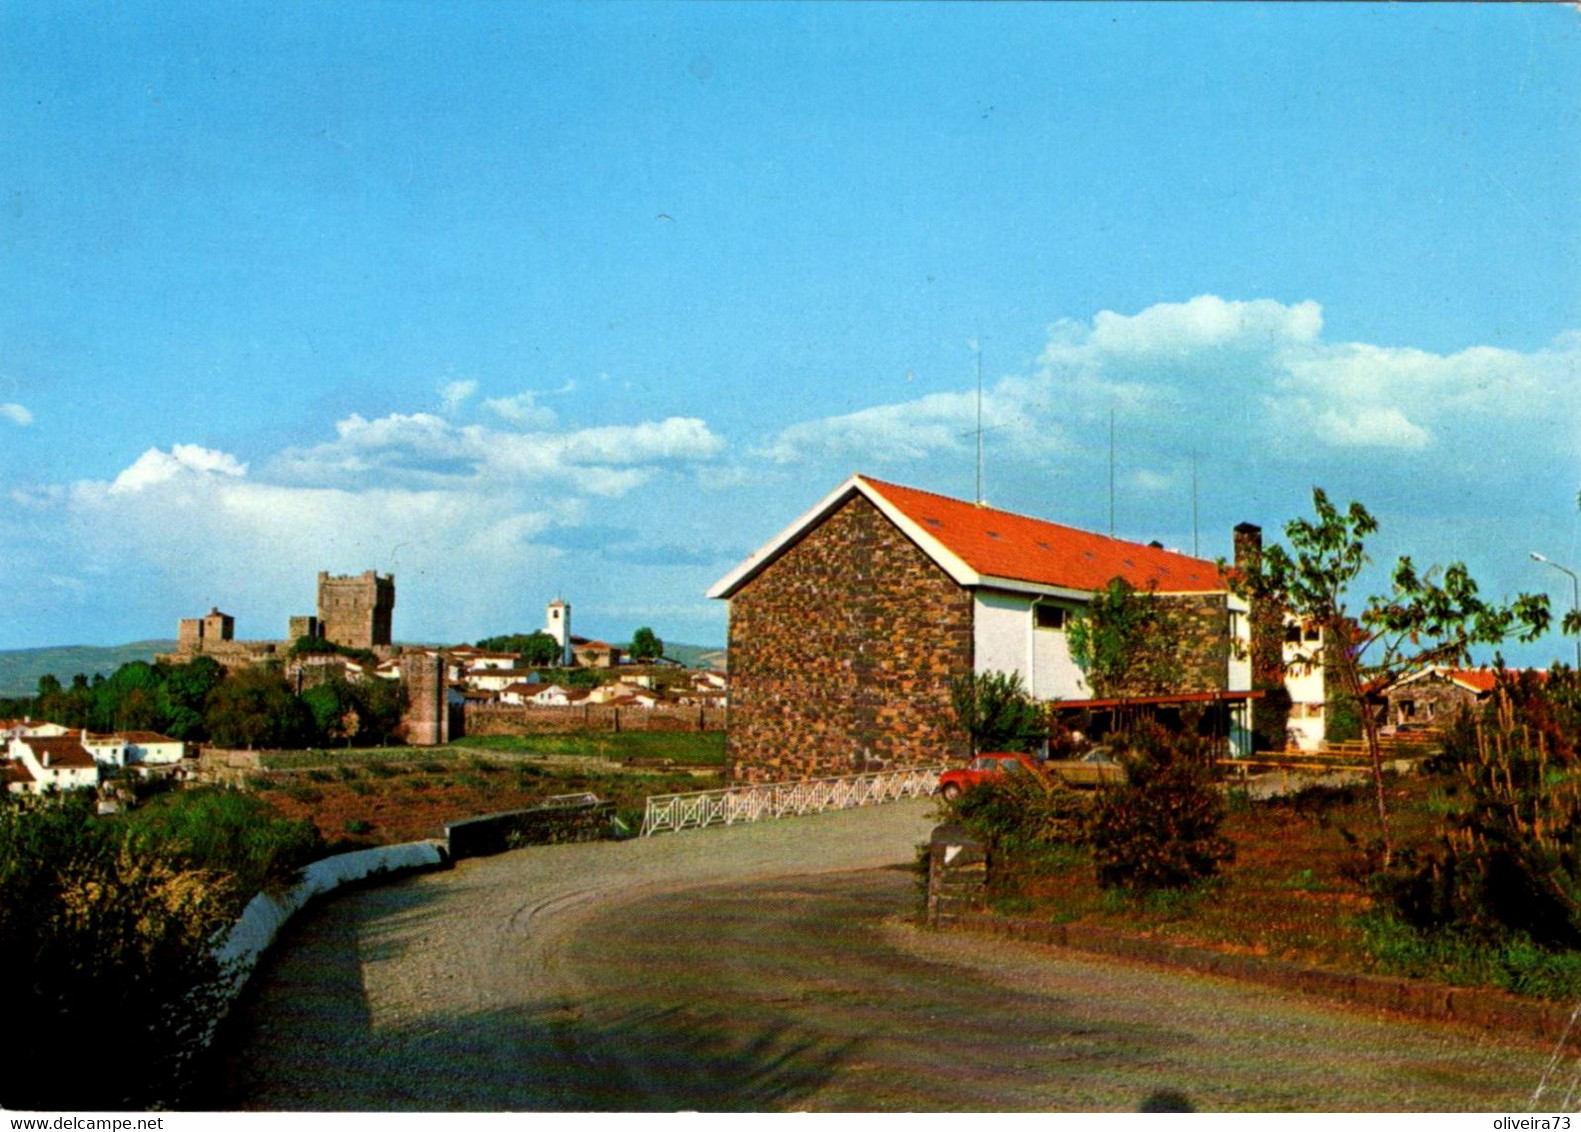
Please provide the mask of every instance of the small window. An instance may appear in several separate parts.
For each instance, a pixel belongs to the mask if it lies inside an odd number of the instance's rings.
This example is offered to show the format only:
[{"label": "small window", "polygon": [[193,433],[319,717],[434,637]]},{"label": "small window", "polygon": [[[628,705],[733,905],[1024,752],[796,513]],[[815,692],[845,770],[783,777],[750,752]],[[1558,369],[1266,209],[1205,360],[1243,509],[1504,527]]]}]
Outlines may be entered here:
[{"label": "small window", "polygon": [[1321,639],[1320,627],[1310,624],[1305,627],[1304,634],[1304,641],[1311,643],[1316,643]]},{"label": "small window", "polygon": [[1301,640],[1302,632],[1300,625],[1296,623],[1292,623],[1286,627],[1285,638],[1286,643],[1298,644]]},{"label": "small window", "polygon": [[1036,619],[1036,626],[1040,629],[1064,629],[1067,621],[1067,610],[1058,606],[1039,604],[1034,607]]}]

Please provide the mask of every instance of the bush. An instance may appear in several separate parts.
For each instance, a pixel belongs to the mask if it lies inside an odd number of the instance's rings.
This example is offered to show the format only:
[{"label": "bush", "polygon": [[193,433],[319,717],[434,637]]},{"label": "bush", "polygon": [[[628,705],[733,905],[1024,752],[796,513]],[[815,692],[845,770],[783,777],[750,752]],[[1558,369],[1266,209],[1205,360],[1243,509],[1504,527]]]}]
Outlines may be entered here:
[{"label": "bush", "polygon": [[944,816],[967,827],[996,853],[1021,857],[1038,855],[1058,846],[1079,845],[1087,805],[1081,796],[1061,783],[1024,773],[990,779],[961,794],[956,800],[943,802]]},{"label": "bush", "polygon": [[1128,774],[1126,783],[1101,789],[1087,827],[1099,884],[1107,889],[1124,889],[1137,894],[1188,888],[1216,874],[1221,865],[1233,858],[1233,845],[1218,833],[1224,814],[1224,802],[1212,779],[1210,754],[1204,741],[1192,735],[1174,736],[1155,725],[1144,725],[1118,742]]},{"label": "bush", "polygon": [[1458,780],[1457,806],[1441,806],[1436,844],[1420,854],[1402,854],[1393,867],[1372,877],[1373,890],[1404,924],[1418,932],[1450,934],[1486,948],[1519,938],[1554,951],[1581,947],[1581,768],[1552,757],[1546,735],[1517,722],[1515,701],[1501,688],[1492,720],[1459,723],[1447,736],[1443,758]]},{"label": "bush", "polygon": [[296,882],[301,867],[323,855],[325,846],[313,822],[286,820],[261,799],[246,793],[220,788],[203,788],[161,798],[159,803],[134,812],[129,823],[132,836],[142,846],[160,846],[188,867],[212,871],[234,878],[238,903],[232,912],[239,913],[246,900],[261,889],[286,887]]},{"label": "bush", "polygon": [[139,840],[120,824],[96,818],[91,798],[70,797],[41,804],[0,798],[0,967],[11,975],[0,983],[0,1010],[14,1039],[13,1055],[0,1079],[0,1105],[10,1109],[111,1111],[175,1105],[180,1099],[186,1071],[218,1016],[225,977],[211,953],[213,936],[229,923],[240,890],[234,878],[194,862],[170,846]]},{"label": "bush", "polygon": [[973,751],[1030,751],[1048,736],[1048,727],[1042,710],[1027,694],[1017,673],[984,672],[959,676],[951,681],[951,702],[958,723],[970,738]]}]

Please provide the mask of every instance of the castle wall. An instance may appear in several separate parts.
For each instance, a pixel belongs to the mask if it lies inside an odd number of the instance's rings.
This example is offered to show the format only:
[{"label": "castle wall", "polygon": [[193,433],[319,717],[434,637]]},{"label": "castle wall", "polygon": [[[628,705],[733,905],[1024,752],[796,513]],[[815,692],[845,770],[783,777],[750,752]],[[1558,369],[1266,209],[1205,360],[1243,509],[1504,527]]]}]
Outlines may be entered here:
[{"label": "castle wall", "polygon": [[441,657],[413,653],[402,656],[402,671],[408,694],[408,706],[404,719],[406,743],[415,746],[434,746],[450,742],[449,715],[444,661]]}]

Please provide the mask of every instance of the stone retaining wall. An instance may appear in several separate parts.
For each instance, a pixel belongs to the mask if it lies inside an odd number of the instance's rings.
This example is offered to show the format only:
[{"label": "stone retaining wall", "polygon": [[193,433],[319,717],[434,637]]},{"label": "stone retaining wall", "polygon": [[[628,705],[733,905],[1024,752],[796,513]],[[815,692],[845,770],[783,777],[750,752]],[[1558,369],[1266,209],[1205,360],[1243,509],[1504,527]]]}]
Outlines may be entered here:
[{"label": "stone retaining wall", "polygon": [[468,736],[517,735],[585,730],[596,731],[722,731],[726,725],[726,713],[723,709],[665,705],[649,708],[620,707],[604,704],[563,707],[520,707],[468,704],[464,710],[464,734]]}]

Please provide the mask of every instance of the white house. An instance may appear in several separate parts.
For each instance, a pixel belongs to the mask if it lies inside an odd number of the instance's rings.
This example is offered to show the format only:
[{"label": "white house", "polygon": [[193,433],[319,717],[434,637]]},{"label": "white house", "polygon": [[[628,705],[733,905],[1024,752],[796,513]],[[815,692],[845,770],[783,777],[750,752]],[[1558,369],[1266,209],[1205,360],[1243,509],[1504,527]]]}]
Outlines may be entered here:
[{"label": "white house", "polygon": [[32,793],[43,793],[51,789],[64,790],[97,786],[100,776],[100,765],[78,738],[66,735],[48,737],[30,736],[11,740],[9,747],[10,758],[20,761],[32,778]]},{"label": "white house", "polygon": [[186,756],[186,744],[180,740],[176,740],[155,732],[134,730],[120,733],[126,745],[126,762],[135,765],[166,765],[178,763]]}]

